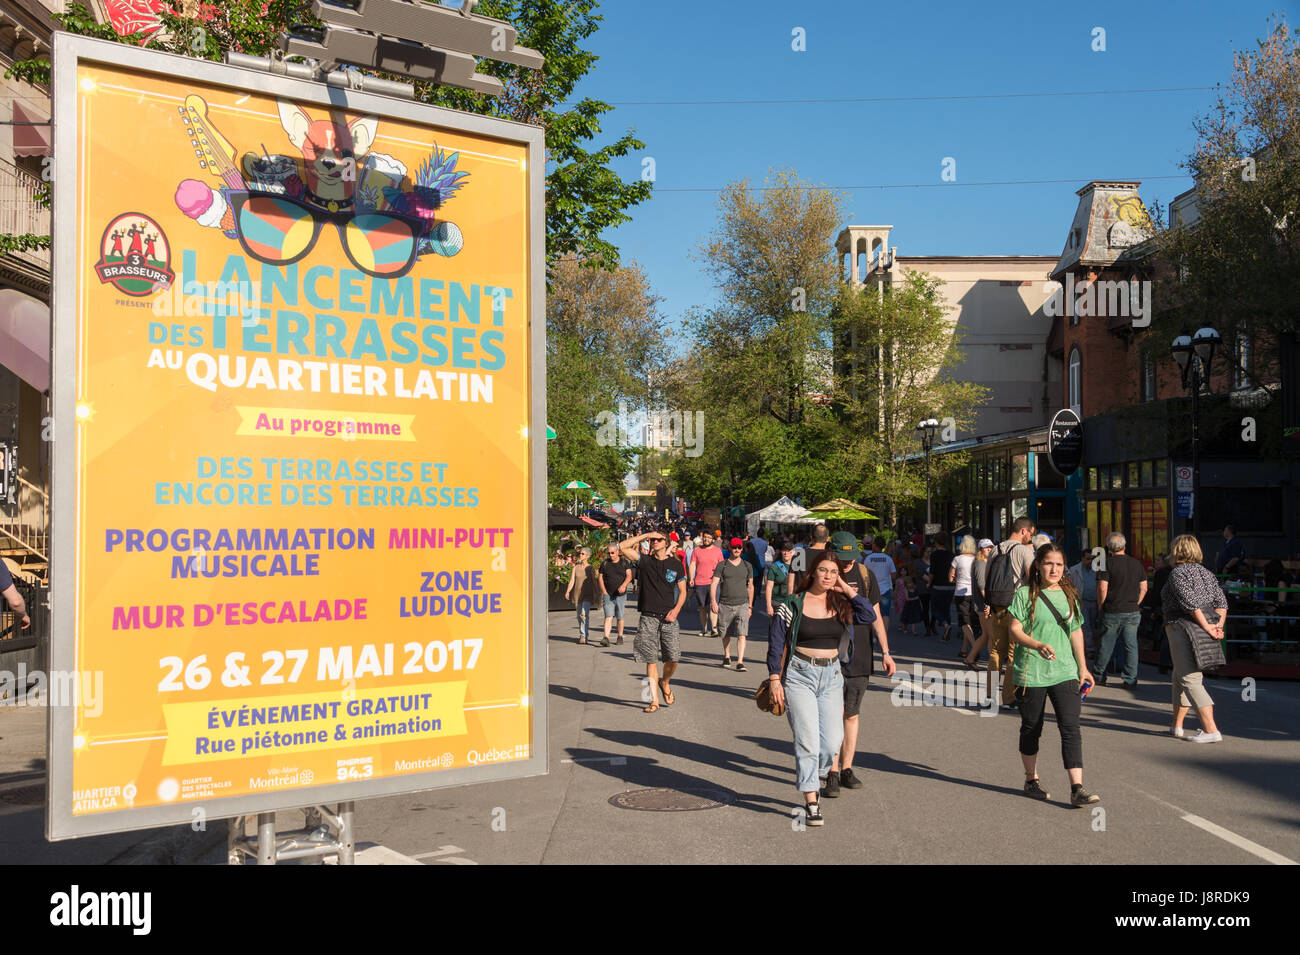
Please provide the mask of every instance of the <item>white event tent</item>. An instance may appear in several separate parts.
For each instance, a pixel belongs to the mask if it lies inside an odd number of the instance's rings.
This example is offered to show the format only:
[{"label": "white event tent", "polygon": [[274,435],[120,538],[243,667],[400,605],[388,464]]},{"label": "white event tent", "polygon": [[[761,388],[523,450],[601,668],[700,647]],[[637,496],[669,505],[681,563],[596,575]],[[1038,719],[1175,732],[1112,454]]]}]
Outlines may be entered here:
[{"label": "white event tent", "polygon": [[797,504],[786,496],[783,496],[776,501],[761,510],[747,514],[746,519],[747,532],[751,535],[757,534],[760,524],[781,524],[802,523],[804,518],[812,513]]}]

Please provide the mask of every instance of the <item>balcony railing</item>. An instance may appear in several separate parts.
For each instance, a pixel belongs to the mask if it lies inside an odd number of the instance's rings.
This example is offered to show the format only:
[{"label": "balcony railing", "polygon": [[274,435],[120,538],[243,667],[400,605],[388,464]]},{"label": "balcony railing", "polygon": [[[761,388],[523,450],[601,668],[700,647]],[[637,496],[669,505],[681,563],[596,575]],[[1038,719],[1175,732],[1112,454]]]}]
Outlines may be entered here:
[{"label": "balcony railing", "polygon": [[[42,183],[39,179],[7,161],[0,160],[0,234],[22,235],[26,234],[49,235],[51,230],[51,212],[37,204],[35,196]],[[46,249],[33,249],[12,254],[49,271],[50,266],[50,251]]]}]

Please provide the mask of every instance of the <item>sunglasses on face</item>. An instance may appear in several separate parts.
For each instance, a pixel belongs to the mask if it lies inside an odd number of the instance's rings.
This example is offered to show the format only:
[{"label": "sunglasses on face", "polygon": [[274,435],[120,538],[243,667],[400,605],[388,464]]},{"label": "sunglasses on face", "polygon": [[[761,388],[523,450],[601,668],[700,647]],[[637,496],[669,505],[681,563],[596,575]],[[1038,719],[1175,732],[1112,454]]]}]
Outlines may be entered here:
[{"label": "sunglasses on face", "polygon": [[347,258],[362,272],[378,278],[395,278],[406,274],[414,264],[425,223],[416,218],[386,211],[328,212],[281,194],[232,192],[227,195],[234,215],[238,241],[250,257],[267,264],[285,265],[297,262],[311,252],[325,224],[335,225]]}]

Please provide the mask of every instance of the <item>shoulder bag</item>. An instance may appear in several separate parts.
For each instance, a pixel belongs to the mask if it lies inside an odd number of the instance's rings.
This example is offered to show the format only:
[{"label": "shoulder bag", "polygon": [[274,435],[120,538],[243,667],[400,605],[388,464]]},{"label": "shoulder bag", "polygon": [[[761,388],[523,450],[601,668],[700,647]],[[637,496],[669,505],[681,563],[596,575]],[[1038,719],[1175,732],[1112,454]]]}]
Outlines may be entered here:
[{"label": "shoulder bag", "polygon": [[[1223,648],[1222,641],[1215,639],[1193,619],[1183,619],[1178,622],[1189,639],[1192,647],[1198,669],[1203,672],[1225,666],[1227,661]],[[1218,616],[1214,612],[1215,608],[1202,608],[1208,624],[1215,625],[1219,623]]]},{"label": "shoulder bag", "polygon": [[[776,703],[771,692],[770,676],[763,680],[754,695],[756,704],[759,709],[773,715],[781,716],[785,714],[786,705]],[[797,642],[797,635],[802,616],[802,596],[799,596],[796,604],[792,604],[794,614],[782,661],[781,674],[783,680],[790,656]]]}]

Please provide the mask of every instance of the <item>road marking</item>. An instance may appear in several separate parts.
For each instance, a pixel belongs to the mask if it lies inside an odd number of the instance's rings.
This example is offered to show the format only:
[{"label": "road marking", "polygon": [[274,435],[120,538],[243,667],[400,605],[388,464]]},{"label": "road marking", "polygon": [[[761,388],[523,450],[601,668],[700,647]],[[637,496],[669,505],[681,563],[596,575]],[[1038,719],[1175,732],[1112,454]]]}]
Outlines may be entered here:
[{"label": "road marking", "polygon": [[1295,865],[1300,864],[1293,860],[1257,843],[1151,794],[1130,785],[1130,788],[1180,814],[1181,819],[1229,843],[1274,865]]},{"label": "road marking", "polygon": [[471,860],[463,858],[454,858],[465,851],[456,846],[443,846],[437,850],[416,854],[410,857],[412,860],[435,859],[445,864],[468,865],[478,865]]},{"label": "road marking", "polygon": [[1188,813],[1183,815],[1182,819],[1274,865],[1298,865],[1295,861],[1288,858],[1203,818],[1194,814]]},{"label": "road marking", "polygon": [[[421,865],[415,858],[407,856],[387,847],[380,845],[376,845],[354,852],[354,865]],[[325,864],[336,865],[338,861],[334,856],[325,860]]]}]

